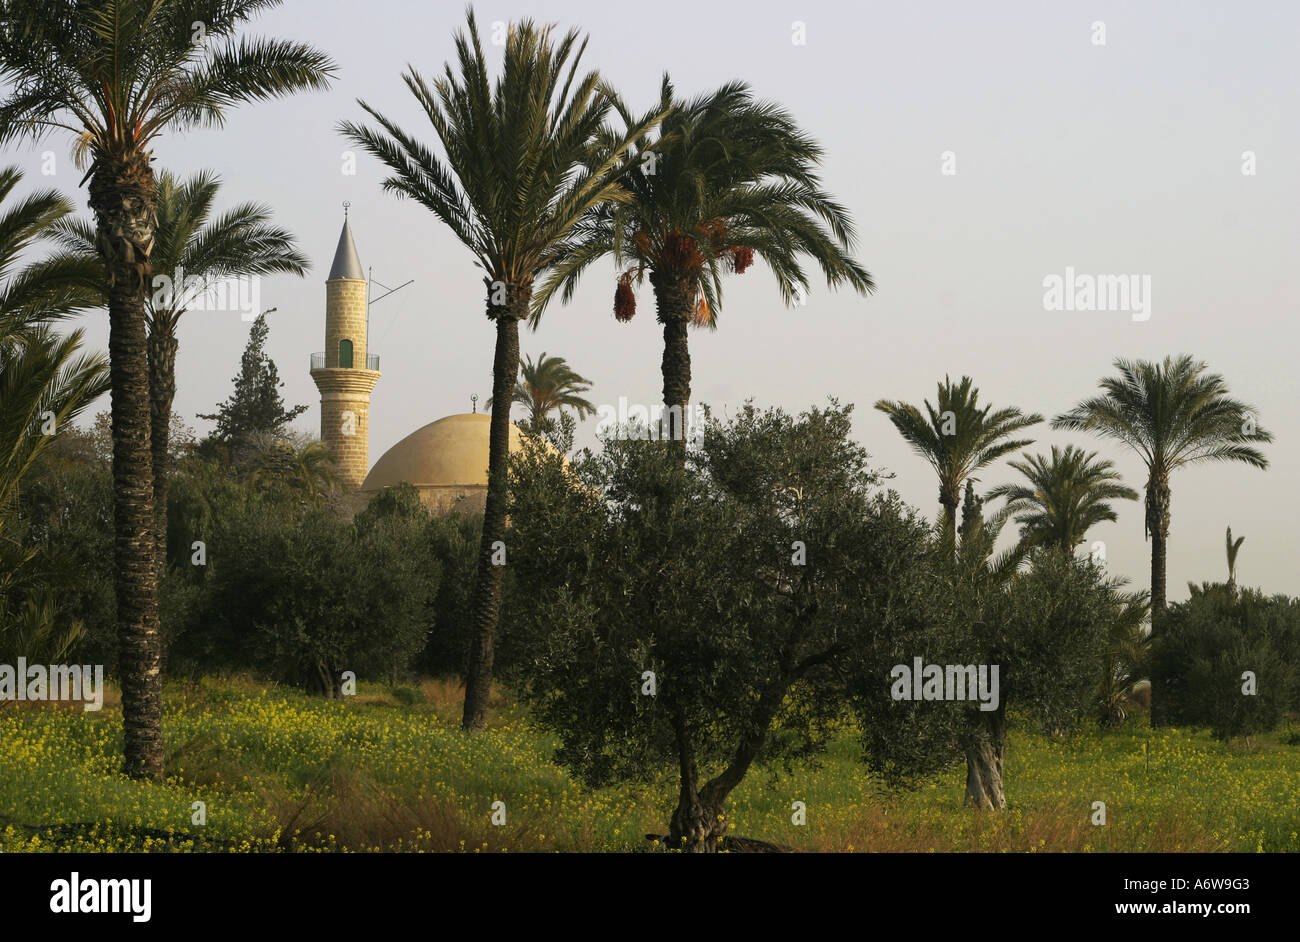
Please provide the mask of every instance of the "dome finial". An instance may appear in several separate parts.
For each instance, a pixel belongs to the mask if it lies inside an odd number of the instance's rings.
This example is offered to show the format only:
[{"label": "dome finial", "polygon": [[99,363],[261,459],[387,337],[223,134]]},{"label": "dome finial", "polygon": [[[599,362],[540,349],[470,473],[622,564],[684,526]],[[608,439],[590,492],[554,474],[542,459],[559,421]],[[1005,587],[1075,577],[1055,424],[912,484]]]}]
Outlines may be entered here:
[{"label": "dome finial", "polygon": [[347,219],[349,210],[351,205],[350,201],[345,200],[342,204],[345,212],[345,220]]},{"label": "dome finial", "polygon": [[477,406],[478,396],[475,394],[471,396],[473,414],[477,414]]}]

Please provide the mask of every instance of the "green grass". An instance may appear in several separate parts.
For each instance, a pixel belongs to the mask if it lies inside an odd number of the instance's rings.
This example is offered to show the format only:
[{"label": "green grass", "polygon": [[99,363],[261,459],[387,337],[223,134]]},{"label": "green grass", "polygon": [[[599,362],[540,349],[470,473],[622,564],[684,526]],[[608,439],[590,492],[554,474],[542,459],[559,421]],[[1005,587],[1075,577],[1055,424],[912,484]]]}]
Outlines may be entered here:
[{"label": "green grass", "polygon": [[[531,728],[518,708],[497,700],[488,732],[468,737],[458,731],[460,690],[441,682],[389,689],[363,686],[359,695],[336,703],[314,699],[290,690],[229,679],[168,688],[164,731],[168,753],[165,783],[135,783],[118,774],[121,745],[120,713],[113,697],[98,714],[46,703],[0,708],[0,845],[4,851],[287,850],[640,851],[652,848],[644,833],[662,833],[675,796],[669,769],[658,781],[590,791],[551,762],[554,741]],[[961,808],[964,769],[956,766],[932,784],[898,795],[885,794],[861,766],[853,736],[838,739],[816,766],[799,766],[791,776],[753,771],[727,804],[732,833],[807,851],[1300,851],[1300,747],[1292,729],[1225,746],[1202,731],[1150,729],[1140,720],[1116,732],[1088,731],[1062,742],[1025,730],[1013,730],[1006,761],[1007,813],[977,813]],[[793,801],[806,804],[807,825],[791,824]],[[1106,826],[1090,823],[1095,801],[1106,802]],[[492,804],[505,802],[506,825],[491,824]],[[207,824],[191,823],[199,800],[206,806]]]}]

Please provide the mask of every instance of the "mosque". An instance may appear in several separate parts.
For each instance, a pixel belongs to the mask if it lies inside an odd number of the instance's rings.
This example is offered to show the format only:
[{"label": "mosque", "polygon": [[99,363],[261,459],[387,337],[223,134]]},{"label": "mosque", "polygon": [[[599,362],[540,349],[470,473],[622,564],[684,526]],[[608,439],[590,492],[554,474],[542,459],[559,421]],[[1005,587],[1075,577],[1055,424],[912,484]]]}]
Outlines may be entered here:
[{"label": "mosque", "polygon": [[[367,338],[368,281],[361,264],[346,215],[326,285],[325,351],[311,356],[311,375],[321,394],[321,436],[333,453],[343,488],[360,503],[387,488],[407,482],[416,488],[423,503],[437,514],[452,511],[481,512],[486,498],[490,415],[476,412],[446,416],[413,431],[369,465],[368,436],[370,396],[381,376],[378,355],[369,352]],[[510,451],[519,448],[520,432],[513,424],[510,431]]]}]

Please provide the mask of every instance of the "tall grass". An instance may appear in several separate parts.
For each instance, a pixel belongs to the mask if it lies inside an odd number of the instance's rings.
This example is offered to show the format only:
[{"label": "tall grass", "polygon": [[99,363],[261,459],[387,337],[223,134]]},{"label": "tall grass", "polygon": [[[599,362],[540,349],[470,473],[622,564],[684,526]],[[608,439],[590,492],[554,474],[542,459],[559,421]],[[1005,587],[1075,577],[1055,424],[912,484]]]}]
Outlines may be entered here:
[{"label": "tall grass", "polygon": [[[118,774],[121,740],[118,699],[110,695],[99,714],[48,704],[12,704],[0,711],[0,839],[4,852],[54,850],[109,851],[647,851],[656,847],[643,835],[663,832],[675,795],[670,769],[655,781],[598,790],[583,788],[550,760],[555,744],[504,697],[495,696],[488,731],[471,737],[458,731],[462,691],[455,682],[429,680],[407,687],[362,686],[357,696],[328,702],[240,677],[171,686],[167,692],[167,777],[162,783],[133,782]],[[1202,732],[1149,728],[1141,721],[1116,731],[1090,731],[1062,742],[1026,729],[1013,730],[1006,761],[1008,812],[976,813],[960,807],[964,771],[958,767],[913,792],[885,793],[859,763],[857,741],[846,732],[819,761],[789,774],[753,772],[728,803],[729,833],[804,851],[909,852],[984,851],[1300,851],[1300,749],[1290,731],[1222,746]],[[1106,803],[1106,826],[1092,824],[1096,801]],[[794,801],[805,803],[806,825],[792,823]],[[504,802],[505,825],[492,823],[494,802]],[[202,802],[207,824],[196,824],[197,802]]]}]

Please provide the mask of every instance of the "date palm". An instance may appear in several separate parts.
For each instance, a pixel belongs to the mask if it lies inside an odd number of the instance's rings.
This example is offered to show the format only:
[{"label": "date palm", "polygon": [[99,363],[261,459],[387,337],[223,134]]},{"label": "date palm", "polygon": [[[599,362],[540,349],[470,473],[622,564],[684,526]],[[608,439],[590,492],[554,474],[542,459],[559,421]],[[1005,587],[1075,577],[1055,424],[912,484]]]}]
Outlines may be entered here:
[{"label": "date palm", "polygon": [[334,456],[327,443],[318,439],[305,441],[287,440],[260,433],[249,443],[257,452],[247,479],[249,487],[257,491],[264,491],[278,485],[311,501],[333,493],[339,485],[339,477]]},{"label": "date palm", "polygon": [[280,4],[277,0],[6,0],[0,6],[0,143],[37,140],[57,131],[69,132],[89,159],[89,196],[108,299],[112,418],[117,620],[122,688],[125,771],[133,777],[157,777],[162,773],[161,696],[161,649],[158,631],[149,386],[145,314],[157,229],[157,184],[151,164],[151,143],[169,129],[221,124],[232,105],[326,86],[334,67],[328,58],[309,46],[277,40],[234,37],[251,16]]},{"label": "date palm", "polygon": [[0,351],[0,637],[0,655],[7,652],[33,658],[66,654],[69,645],[81,634],[80,627],[60,618],[53,594],[42,582],[38,549],[18,543],[15,502],[23,479],[60,430],[64,428],[94,400],[108,390],[108,362],[102,355],[81,353],[82,331],[77,329],[61,336],[46,325],[33,325],[24,314],[0,309],[0,333],[4,350]]},{"label": "date palm", "polygon": [[19,266],[35,244],[55,236],[59,225],[73,210],[72,205],[55,190],[40,190],[13,204],[7,204],[23,177],[21,170],[11,167],[0,168],[0,204],[6,204],[0,216],[0,313],[5,318],[0,330],[0,346],[8,356],[13,345],[21,342],[28,330],[55,322],[99,304],[100,291],[87,286],[101,269],[102,265],[61,253],[51,254]]},{"label": "date palm", "polygon": [[14,530],[14,503],[24,477],[59,432],[108,388],[107,362],[100,354],[81,354],[82,331],[76,330],[60,336],[51,329],[51,323],[94,305],[97,296],[81,287],[86,276],[85,265],[72,258],[45,257],[19,265],[35,243],[50,236],[54,225],[74,210],[70,203],[53,190],[42,190],[12,204],[8,202],[23,174],[11,166],[0,173],[0,301],[0,662],[11,663],[20,655],[35,659],[61,659],[81,633],[81,625],[60,620],[53,596],[33,571],[38,551],[20,544]]},{"label": "date palm", "polygon": [[[1264,470],[1269,462],[1255,444],[1271,442],[1273,436],[1258,425],[1253,407],[1231,397],[1222,376],[1208,372],[1208,365],[1185,354],[1158,363],[1120,358],[1113,361],[1117,374],[1100,380],[1102,395],[1087,399],[1052,422],[1054,428],[1089,432],[1120,442],[1140,456],[1148,471],[1145,500],[1145,534],[1151,542],[1151,611],[1152,637],[1158,640],[1167,601],[1167,547],[1171,518],[1171,474],[1187,465],[1224,461],[1239,462]],[[1152,725],[1163,725],[1163,710],[1157,677],[1152,680]]]},{"label": "date palm", "polygon": [[1136,707],[1140,691],[1149,684],[1151,647],[1149,634],[1144,624],[1150,610],[1147,594],[1122,592],[1118,584],[1113,594],[1113,612],[1107,632],[1107,644],[1103,658],[1103,668],[1096,694],[1097,720],[1102,727],[1116,727],[1122,724]]},{"label": "date palm", "polygon": [[[184,180],[165,170],[158,176],[157,227],[151,260],[155,274],[154,290],[145,299],[151,423],[151,452],[158,566],[165,569],[167,488],[170,460],[170,424],[176,385],[177,332],[181,317],[202,300],[208,285],[217,280],[280,273],[304,275],[310,263],[298,252],[292,233],[270,224],[271,209],[263,204],[243,203],[213,218],[211,211],[222,182],[216,174],[203,170]],[[69,251],[96,259],[96,230],[84,220],[64,220],[58,227],[60,240]]]},{"label": "date palm", "polygon": [[901,401],[879,400],[874,408],[886,414],[907,443],[933,467],[939,478],[942,535],[950,543],[955,543],[957,510],[964,481],[1002,456],[1031,444],[1034,440],[1009,437],[1045,419],[1039,414],[1025,414],[1012,406],[993,411],[991,405],[979,406],[979,391],[967,375],[955,384],[947,377],[937,386],[937,406],[924,400],[925,415],[915,406]]},{"label": "date palm", "polygon": [[1062,449],[1053,445],[1050,457],[1026,454],[1024,462],[1010,461],[1010,465],[1028,480],[1029,484],[1006,484],[995,487],[988,494],[989,499],[1006,498],[1006,509],[1021,527],[1021,538],[1031,546],[1047,546],[1069,556],[1084,539],[1088,530],[1097,523],[1116,520],[1117,516],[1110,502],[1116,500],[1137,500],[1137,492],[1121,483],[1121,478],[1110,461],[1071,446]]},{"label": "date palm", "polygon": [[101,356],[80,354],[83,333],[78,329],[61,336],[52,331],[50,323],[95,305],[98,296],[82,287],[87,266],[74,259],[53,255],[18,265],[37,242],[52,237],[55,227],[74,210],[56,191],[42,190],[12,204],[10,199],[23,174],[14,167],[0,169],[0,297],[0,524],[6,518],[22,478],[59,431],[107,389],[106,363]]},{"label": "date palm", "polygon": [[[502,74],[493,84],[472,10],[468,14],[468,32],[456,36],[457,63],[431,82],[409,68],[402,77],[434,131],[443,155],[363,101],[358,103],[378,126],[341,122],[339,131],[390,169],[382,188],[418,202],[442,221],[471,253],[486,286],[486,315],[496,329],[492,400],[510,401],[519,371],[518,322],[530,315],[535,279],[566,253],[586,212],[608,200],[626,198],[618,181],[628,149],[662,118],[654,114],[618,133],[600,134],[611,105],[595,71],[578,74],[586,42],[573,30],[554,42],[551,29],[526,20],[512,24],[507,37]],[[465,730],[480,729],[485,720],[501,594],[501,567],[493,565],[494,545],[505,536],[509,409],[495,409],[491,414],[487,495],[472,605],[475,639],[470,648],[463,722]]]},{"label": "date palm", "polygon": [[[511,403],[523,405],[528,411],[528,421],[531,429],[539,433],[549,420],[550,413],[568,408],[574,409],[580,419],[595,414],[595,406],[582,395],[591,389],[590,381],[576,373],[562,357],[550,357],[544,351],[535,362],[525,354],[520,377],[514,388]],[[487,408],[492,409],[493,399],[488,399]]]},{"label": "date palm", "polygon": [[[856,239],[849,212],[822,189],[818,172],[823,149],[797,126],[791,115],[773,103],[756,100],[746,84],[734,81],[690,101],[677,101],[671,81],[665,75],[655,113],[667,112],[658,139],[639,146],[629,155],[626,183],[631,199],[592,208],[569,252],[555,267],[537,297],[535,317],[559,291],[567,303],[585,269],[600,258],[612,257],[619,270],[613,310],[618,321],[629,321],[636,311],[633,285],[649,279],[664,340],[662,365],[664,403],[669,417],[668,435],[685,456],[683,426],[692,383],[687,324],[716,328],[722,300],[722,274],[742,274],[758,257],[769,267],[787,306],[805,299],[809,285],[803,262],[818,264],[831,288],[845,283],[863,295],[875,289],[870,274],[850,256]],[[624,127],[643,125],[619,98],[615,103]]]}]

